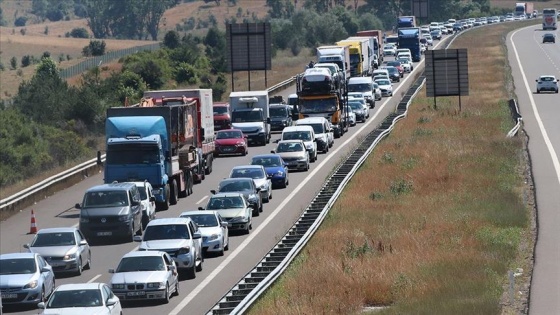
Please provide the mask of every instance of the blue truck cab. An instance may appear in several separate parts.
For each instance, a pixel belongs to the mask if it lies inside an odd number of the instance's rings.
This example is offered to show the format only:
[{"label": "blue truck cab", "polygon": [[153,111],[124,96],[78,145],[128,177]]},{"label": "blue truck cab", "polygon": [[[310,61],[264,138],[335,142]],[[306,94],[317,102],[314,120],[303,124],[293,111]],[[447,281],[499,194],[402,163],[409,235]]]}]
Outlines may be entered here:
[{"label": "blue truck cab", "polygon": [[415,28],[398,28],[398,45],[399,49],[408,48],[411,52],[413,62],[419,62],[421,59],[421,50],[420,43],[421,35],[420,28],[413,27]]}]

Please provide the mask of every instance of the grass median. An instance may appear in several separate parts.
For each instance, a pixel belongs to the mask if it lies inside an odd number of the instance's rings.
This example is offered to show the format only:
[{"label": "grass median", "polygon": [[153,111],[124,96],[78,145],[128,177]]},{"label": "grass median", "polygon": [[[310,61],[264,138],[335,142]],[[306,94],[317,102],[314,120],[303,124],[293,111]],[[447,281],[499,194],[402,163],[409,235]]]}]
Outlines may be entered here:
[{"label": "grass median", "polygon": [[[526,198],[532,194],[524,182],[528,175],[524,136],[506,138],[507,131],[514,126],[508,106],[508,99],[512,98],[512,82],[505,45],[506,34],[512,30],[536,22],[528,21],[494,25],[467,32],[459,37],[450,48],[468,48],[470,96],[462,98],[462,111],[457,97],[438,98],[436,110],[432,98],[425,98],[425,90],[420,92],[409,109],[408,117],[399,123],[390,136],[380,143],[347,187],[314,237],[284,274],[252,307],[249,314],[360,314],[368,307],[380,307],[375,314],[513,314],[525,312],[533,245],[533,211]],[[525,269],[515,284],[513,301],[508,293],[508,270]]]}]

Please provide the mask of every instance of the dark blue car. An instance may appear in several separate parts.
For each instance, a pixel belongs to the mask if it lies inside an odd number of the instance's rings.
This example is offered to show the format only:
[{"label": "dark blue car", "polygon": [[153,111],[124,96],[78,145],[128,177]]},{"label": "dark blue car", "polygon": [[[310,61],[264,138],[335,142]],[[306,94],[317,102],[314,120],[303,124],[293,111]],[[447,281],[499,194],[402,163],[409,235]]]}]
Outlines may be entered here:
[{"label": "dark blue car", "polygon": [[252,157],[251,165],[261,165],[265,168],[267,175],[271,180],[273,188],[285,188],[289,184],[288,169],[287,165],[279,155],[273,154],[260,154]]}]

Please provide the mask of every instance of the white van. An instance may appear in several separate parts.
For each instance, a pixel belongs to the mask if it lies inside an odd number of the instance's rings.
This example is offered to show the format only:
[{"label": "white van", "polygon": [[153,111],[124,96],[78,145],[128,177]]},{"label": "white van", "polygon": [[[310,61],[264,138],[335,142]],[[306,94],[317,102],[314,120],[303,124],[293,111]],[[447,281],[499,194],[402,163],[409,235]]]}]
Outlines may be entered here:
[{"label": "white van", "polygon": [[296,126],[310,126],[313,128],[317,142],[317,149],[323,153],[327,153],[334,143],[334,138],[333,129],[330,122],[326,118],[322,117],[307,117],[309,118],[300,119],[296,121]]},{"label": "white van", "polygon": [[309,157],[312,162],[317,161],[317,144],[313,127],[309,126],[299,126],[290,126],[283,129],[282,133],[281,140],[301,140],[304,142],[306,149],[309,153]]},{"label": "white van", "polygon": [[[347,88],[349,92],[359,92],[363,93],[367,103],[369,104],[370,108],[374,108],[375,104],[375,101],[373,93],[373,81],[372,77],[353,77],[348,80]],[[375,69],[374,74],[376,71],[380,71]],[[387,73],[389,71],[385,70]]]}]

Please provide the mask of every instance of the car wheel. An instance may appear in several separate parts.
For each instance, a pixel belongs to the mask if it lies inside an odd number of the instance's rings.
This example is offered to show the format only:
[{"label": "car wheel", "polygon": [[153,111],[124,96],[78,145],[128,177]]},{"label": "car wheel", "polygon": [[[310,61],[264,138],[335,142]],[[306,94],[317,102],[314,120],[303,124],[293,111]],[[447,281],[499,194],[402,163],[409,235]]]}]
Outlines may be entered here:
[{"label": "car wheel", "polygon": [[225,244],[224,249],[226,251],[230,250],[229,249],[229,238],[227,244],[223,243]]},{"label": "car wheel", "polygon": [[242,156],[246,156],[248,154],[248,150],[246,148],[242,154]]},{"label": "car wheel", "polygon": [[164,304],[168,304],[170,299],[169,289],[169,285],[167,282],[166,286],[165,295],[164,293],[163,302]]},{"label": "car wheel", "polygon": [[[40,301],[42,302],[46,302],[47,300],[47,295],[45,293],[45,288],[43,285],[42,288],[40,295],[41,295]],[[54,289],[54,283],[53,285],[53,291]]]},{"label": "car wheel", "polygon": [[261,202],[259,209],[259,212],[263,212],[263,206]]},{"label": "car wheel", "polygon": [[179,292],[180,292],[179,288],[180,284],[178,278],[176,282],[174,296],[179,296]]},{"label": "car wheel", "polygon": [[[225,247],[224,245],[220,251],[219,250],[217,254],[219,255],[217,256],[222,256],[224,255]],[[225,240],[222,240],[222,244],[225,244]]]},{"label": "car wheel", "polygon": [[85,264],[84,269],[90,270],[91,268],[91,252],[89,252],[88,255],[88,259],[86,265]]},{"label": "car wheel", "polygon": [[76,273],[78,276],[82,275],[83,270],[83,266],[82,263],[81,258],[78,258],[77,261],[77,269]]},{"label": "car wheel", "polygon": [[270,198],[267,194],[266,198],[261,202],[268,203],[269,203],[270,199]]},{"label": "car wheel", "polygon": [[537,88],[536,93],[539,94],[540,92],[539,88],[538,90]]},{"label": "car wheel", "polygon": [[259,216],[260,215],[260,211],[257,209],[252,211],[252,216]]},{"label": "car wheel", "polygon": [[187,277],[190,279],[195,279],[196,277],[196,267],[194,264],[193,267],[187,269]]},{"label": "car wheel", "polygon": [[177,204],[178,200],[178,187],[176,179],[171,182],[170,189],[170,199],[169,203],[172,205],[173,205]]}]

